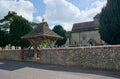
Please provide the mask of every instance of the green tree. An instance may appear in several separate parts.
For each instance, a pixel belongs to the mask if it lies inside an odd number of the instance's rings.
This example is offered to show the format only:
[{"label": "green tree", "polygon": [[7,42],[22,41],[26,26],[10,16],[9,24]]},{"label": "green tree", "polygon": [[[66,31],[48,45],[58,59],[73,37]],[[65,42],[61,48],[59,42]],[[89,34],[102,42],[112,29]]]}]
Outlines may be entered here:
[{"label": "green tree", "polygon": [[100,21],[99,19],[100,23],[100,27],[99,31],[101,36],[101,39],[105,41],[106,43],[111,44],[120,44],[120,0],[107,0],[107,4],[106,7],[103,8],[101,13],[100,14]]},{"label": "green tree", "polygon": [[6,23],[11,23],[13,21],[13,17],[18,15],[17,14],[17,13],[13,11],[9,11],[7,15],[5,16],[4,17],[4,18],[0,20],[1,24],[2,23],[6,21],[9,21]]},{"label": "green tree", "polygon": [[64,45],[66,42],[67,41],[66,32],[61,25],[56,25],[53,29],[54,32],[63,37],[63,39],[57,40],[55,44],[55,45],[60,46]]},{"label": "green tree", "polygon": [[3,48],[7,45],[9,44],[9,36],[8,32],[0,29],[0,47]]},{"label": "green tree", "polygon": [[28,47],[30,45],[29,41],[25,40],[26,39],[21,39],[21,35],[22,36],[30,32],[32,29],[29,22],[21,16],[15,16],[10,26],[10,41],[12,45],[17,46],[21,46],[23,48],[24,47]]},{"label": "green tree", "polygon": [[16,46],[21,46],[23,49],[23,47],[27,47],[31,44],[30,43],[28,40],[22,39],[21,40],[21,36],[22,36],[26,34],[32,30],[31,23],[21,16],[19,16],[14,12],[8,12],[8,13],[4,18],[0,20],[0,22],[4,22],[7,21],[7,26],[6,24],[7,28],[8,28],[11,30],[9,31],[10,35],[10,44]]}]

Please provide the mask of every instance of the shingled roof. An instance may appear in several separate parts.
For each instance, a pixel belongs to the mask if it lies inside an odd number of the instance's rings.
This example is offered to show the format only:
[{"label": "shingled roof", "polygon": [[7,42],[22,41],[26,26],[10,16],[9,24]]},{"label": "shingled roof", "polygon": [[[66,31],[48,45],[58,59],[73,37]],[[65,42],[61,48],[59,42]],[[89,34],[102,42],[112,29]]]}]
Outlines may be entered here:
[{"label": "shingled roof", "polygon": [[78,23],[73,24],[72,32],[77,32],[90,31],[96,30],[96,27],[94,27],[94,22],[92,21],[88,22]]},{"label": "shingled roof", "polygon": [[21,37],[21,38],[26,39],[30,39],[39,37],[43,38],[41,37],[46,37],[51,39],[51,38],[55,39],[59,39],[63,38],[51,30],[49,28],[47,22],[41,22],[43,23],[38,24],[34,30],[27,34]]}]

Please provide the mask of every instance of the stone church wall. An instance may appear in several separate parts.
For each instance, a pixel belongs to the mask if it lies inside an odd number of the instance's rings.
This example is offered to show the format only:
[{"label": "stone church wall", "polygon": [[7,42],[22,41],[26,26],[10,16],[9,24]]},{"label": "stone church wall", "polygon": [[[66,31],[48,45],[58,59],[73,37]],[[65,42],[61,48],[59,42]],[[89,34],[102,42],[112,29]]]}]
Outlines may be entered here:
[{"label": "stone church wall", "polygon": [[94,40],[96,44],[94,45],[98,45],[102,44],[102,39],[101,41],[100,36],[98,30],[94,31],[87,31],[78,33],[74,33],[70,34],[72,35],[72,39],[71,37],[72,41],[71,39],[72,43],[70,46],[89,46],[90,45],[89,41],[90,39]]}]

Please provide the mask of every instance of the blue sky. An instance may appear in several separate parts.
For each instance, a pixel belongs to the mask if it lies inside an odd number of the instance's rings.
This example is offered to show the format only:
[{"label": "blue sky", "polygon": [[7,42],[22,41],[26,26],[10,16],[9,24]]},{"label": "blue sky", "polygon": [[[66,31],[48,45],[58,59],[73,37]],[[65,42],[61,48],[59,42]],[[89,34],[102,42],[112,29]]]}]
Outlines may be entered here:
[{"label": "blue sky", "polygon": [[50,27],[51,28],[52,28],[57,24],[59,24],[63,26],[66,30],[70,30],[72,29],[72,25],[75,23],[89,21],[93,20],[93,18],[97,13],[101,13],[100,12],[102,8],[102,7],[106,5],[107,0],[0,0],[0,19],[7,14],[8,11],[14,11],[18,13],[18,15],[21,15],[27,19],[27,20],[35,22],[41,22],[41,19],[44,18],[48,23]]}]

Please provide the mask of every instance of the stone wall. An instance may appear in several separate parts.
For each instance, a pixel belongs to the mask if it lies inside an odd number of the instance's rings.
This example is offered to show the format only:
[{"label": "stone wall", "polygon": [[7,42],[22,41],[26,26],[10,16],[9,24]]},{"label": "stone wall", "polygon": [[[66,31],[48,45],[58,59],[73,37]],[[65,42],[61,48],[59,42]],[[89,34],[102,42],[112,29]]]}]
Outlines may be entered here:
[{"label": "stone wall", "polygon": [[[32,61],[48,64],[62,65],[73,66],[79,67],[92,68],[103,69],[112,70],[116,70],[120,71],[120,46],[98,46],[96,47],[87,47],[71,48],[59,48],[45,49],[41,49],[40,52],[42,55],[42,59],[40,60],[31,59],[29,60],[25,58],[24,61],[26,60],[27,61]],[[22,51],[18,50],[14,50],[10,51],[0,51],[0,58],[3,59],[4,59],[21,60],[20,53]],[[28,52],[26,49],[25,53]],[[33,52],[32,50],[31,52]]]},{"label": "stone wall", "polygon": [[43,63],[55,64],[60,65],[76,66],[78,67],[93,68],[103,69],[114,70],[120,70],[120,46],[110,46],[102,47],[98,46],[100,47],[91,47],[75,48],[71,48],[55,49],[42,49],[41,51],[43,55],[42,62]]},{"label": "stone wall", "polygon": [[0,59],[4,59],[13,60],[21,60],[21,50],[0,50]]}]

